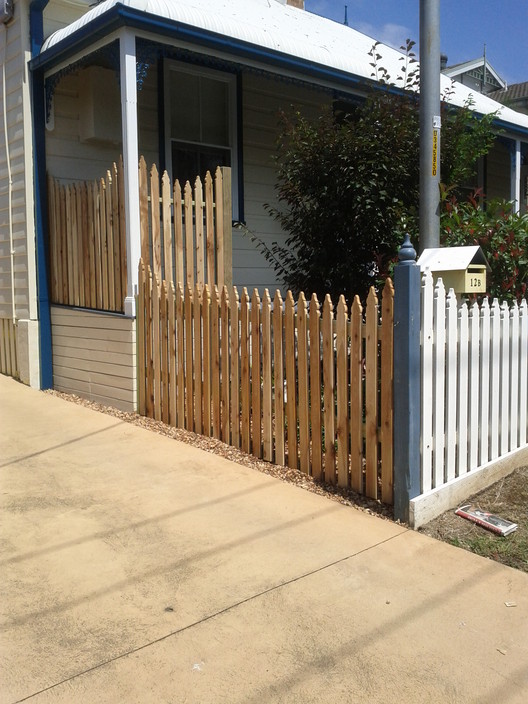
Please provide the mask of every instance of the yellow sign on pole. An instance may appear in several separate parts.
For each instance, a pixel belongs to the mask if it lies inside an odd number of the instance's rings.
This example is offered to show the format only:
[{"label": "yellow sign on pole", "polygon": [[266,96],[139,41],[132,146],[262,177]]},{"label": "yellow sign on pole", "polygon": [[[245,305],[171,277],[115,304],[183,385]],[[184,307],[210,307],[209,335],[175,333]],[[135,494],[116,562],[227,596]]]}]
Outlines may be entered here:
[{"label": "yellow sign on pole", "polygon": [[438,162],[438,130],[434,128],[433,133],[433,140],[432,163],[432,175],[434,178],[437,174]]}]

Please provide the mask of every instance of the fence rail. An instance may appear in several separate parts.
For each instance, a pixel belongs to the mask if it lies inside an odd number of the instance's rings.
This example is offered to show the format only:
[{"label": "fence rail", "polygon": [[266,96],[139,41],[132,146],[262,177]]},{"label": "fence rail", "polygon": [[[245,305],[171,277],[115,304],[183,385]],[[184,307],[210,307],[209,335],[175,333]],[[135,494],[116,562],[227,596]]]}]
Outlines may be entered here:
[{"label": "fence rail", "polygon": [[149,262],[154,275],[159,279],[191,286],[205,284],[223,286],[232,284],[232,239],[231,170],[226,167],[218,167],[214,177],[207,171],[203,184],[199,176],[192,187],[188,181],[182,189],[178,180],[171,184],[168,174],[164,172],[161,178],[154,164],[148,176],[145,159],[141,156],[139,168],[140,214],[141,232],[141,255],[144,262]]},{"label": "fence rail", "polygon": [[106,177],[98,181],[63,184],[54,178],[48,177],[48,199],[50,246],[51,298],[53,303],[110,311],[123,312],[127,280],[123,178],[123,166],[121,160],[119,165],[114,164],[112,170],[107,172]]},{"label": "fence rail", "polygon": [[495,299],[490,306],[486,298],[481,305],[458,304],[452,289],[447,295],[441,278],[435,286],[429,272],[423,277],[422,292],[422,492],[438,487],[450,480],[464,475],[509,452],[524,446],[528,440],[528,306],[525,299],[521,304],[501,304]]},{"label": "fence rail", "polygon": [[139,413],[208,436],[212,436],[270,462],[289,465],[326,482],[352,489],[391,504],[393,499],[392,458],[392,382],[393,288],[390,279],[384,288],[381,309],[372,289],[364,312],[357,296],[349,313],[342,296],[335,311],[329,295],[321,306],[315,295],[307,302],[301,293],[296,306],[290,291],[283,302],[278,290],[272,302],[266,289],[261,301],[256,289],[250,298],[245,288],[240,295],[236,287],[183,286],[160,280],[141,261],[137,310],[139,385]]}]

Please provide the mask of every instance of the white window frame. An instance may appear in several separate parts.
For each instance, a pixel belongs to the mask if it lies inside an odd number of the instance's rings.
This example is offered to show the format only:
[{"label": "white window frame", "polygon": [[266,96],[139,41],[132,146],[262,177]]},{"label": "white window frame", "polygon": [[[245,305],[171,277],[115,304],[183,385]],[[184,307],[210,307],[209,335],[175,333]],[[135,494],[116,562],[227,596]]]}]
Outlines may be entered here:
[{"label": "white window frame", "polygon": [[[171,104],[170,97],[171,83],[170,79],[172,71],[182,72],[196,76],[200,76],[223,82],[228,86],[228,104],[229,136],[230,144],[226,147],[231,151],[232,214],[233,220],[238,220],[239,207],[238,178],[238,134],[237,93],[237,78],[235,74],[205,67],[197,66],[176,60],[166,59],[164,67],[164,97],[165,153],[165,161],[167,170],[172,182],[173,178],[172,169],[172,142],[177,141],[183,141],[172,137],[171,132]],[[202,143],[206,146],[217,147],[221,145],[211,145]]]}]

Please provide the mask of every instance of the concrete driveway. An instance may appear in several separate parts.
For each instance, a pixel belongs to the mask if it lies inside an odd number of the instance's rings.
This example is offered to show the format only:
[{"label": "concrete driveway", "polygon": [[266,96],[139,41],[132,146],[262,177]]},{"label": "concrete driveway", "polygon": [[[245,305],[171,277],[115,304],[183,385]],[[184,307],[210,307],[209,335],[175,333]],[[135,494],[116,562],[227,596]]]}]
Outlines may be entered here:
[{"label": "concrete driveway", "polygon": [[33,390],[0,376],[1,702],[131,704],[314,702],[491,703],[528,701],[528,576],[196,449],[104,415]]}]

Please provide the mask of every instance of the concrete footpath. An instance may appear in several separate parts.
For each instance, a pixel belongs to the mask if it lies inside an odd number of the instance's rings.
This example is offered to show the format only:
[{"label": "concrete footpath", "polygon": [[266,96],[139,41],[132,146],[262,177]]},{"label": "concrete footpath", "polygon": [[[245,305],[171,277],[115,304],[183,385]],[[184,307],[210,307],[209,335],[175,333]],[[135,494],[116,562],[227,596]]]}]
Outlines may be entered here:
[{"label": "concrete footpath", "polygon": [[349,702],[502,704],[528,701],[528,575],[510,569],[170,439],[26,387],[0,375],[0,703],[129,704],[236,704]]}]

